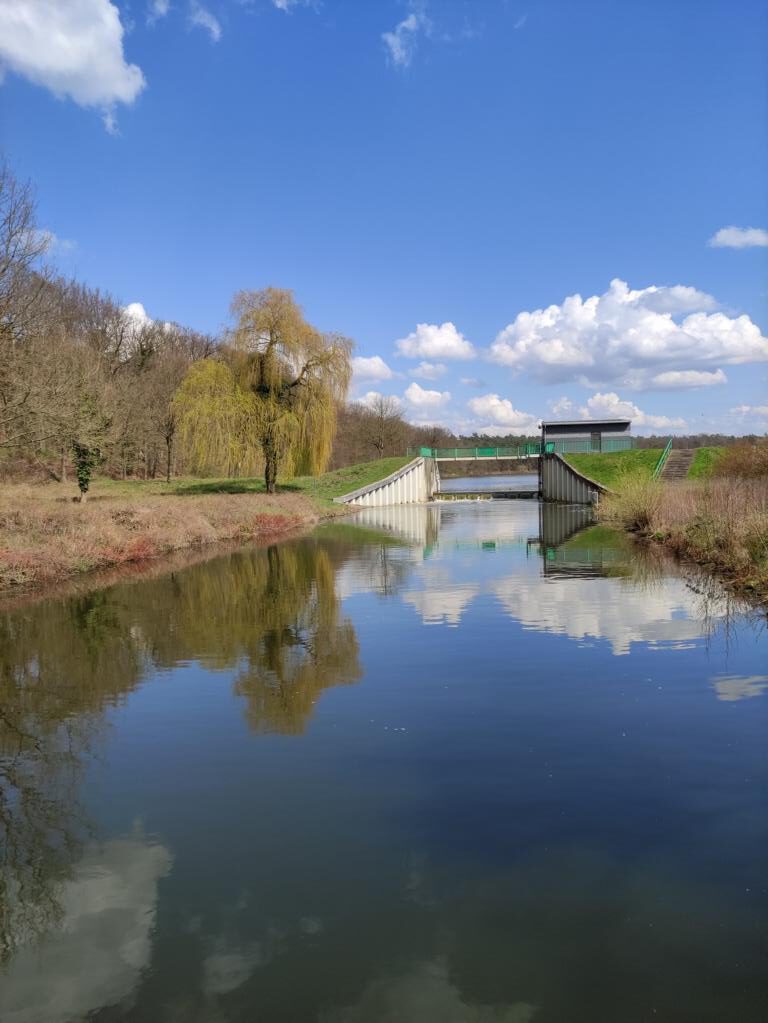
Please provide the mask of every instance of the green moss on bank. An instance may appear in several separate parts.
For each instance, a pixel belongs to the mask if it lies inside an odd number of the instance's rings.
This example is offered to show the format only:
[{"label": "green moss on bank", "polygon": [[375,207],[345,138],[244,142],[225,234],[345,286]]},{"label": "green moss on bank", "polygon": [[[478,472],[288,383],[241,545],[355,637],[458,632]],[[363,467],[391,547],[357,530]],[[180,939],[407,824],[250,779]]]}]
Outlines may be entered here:
[{"label": "green moss on bank", "polygon": [[589,478],[610,488],[614,488],[627,475],[650,479],[654,469],[662,453],[661,449],[652,448],[646,449],[634,449],[616,452],[568,454],[564,457],[569,464]]}]

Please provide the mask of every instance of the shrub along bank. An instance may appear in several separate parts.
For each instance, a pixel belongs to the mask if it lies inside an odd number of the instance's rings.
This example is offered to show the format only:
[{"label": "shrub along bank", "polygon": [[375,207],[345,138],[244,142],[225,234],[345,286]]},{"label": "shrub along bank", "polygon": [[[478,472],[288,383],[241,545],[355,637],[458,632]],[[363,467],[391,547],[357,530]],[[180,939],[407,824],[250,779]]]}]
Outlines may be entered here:
[{"label": "shrub along bank", "polygon": [[608,495],[601,501],[599,512],[601,519],[656,542],[710,570],[724,575],[735,588],[751,594],[768,603],[768,478],[748,479],[716,477],[709,480],[691,480],[682,483],[666,484],[636,476],[623,479],[614,494]]}]

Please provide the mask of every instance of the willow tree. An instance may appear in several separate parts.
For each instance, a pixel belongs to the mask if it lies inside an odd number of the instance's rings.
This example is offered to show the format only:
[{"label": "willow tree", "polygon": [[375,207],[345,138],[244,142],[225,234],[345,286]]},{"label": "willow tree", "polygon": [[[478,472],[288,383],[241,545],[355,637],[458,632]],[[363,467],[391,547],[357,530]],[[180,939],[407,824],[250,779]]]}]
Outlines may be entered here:
[{"label": "willow tree", "polygon": [[278,472],[316,474],[325,469],[330,458],[336,423],[336,409],[346,395],[351,375],[351,341],[338,335],[323,334],[307,323],[290,290],[268,288],[260,291],[241,291],[234,297],[231,309],[237,321],[232,337],[233,368],[239,387],[253,397],[251,428],[263,454],[265,482],[268,494],[274,492]]},{"label": "willow tree", "polygon": [[178,427],[189,461],[197,472],[223,471],[227,476],[261,470],[262,463],[252,438],[253,409],[254,405],[252,397],[239,387],[231,368],[223,361],[206,358],[192,364],[171,403],[171,410]]}]

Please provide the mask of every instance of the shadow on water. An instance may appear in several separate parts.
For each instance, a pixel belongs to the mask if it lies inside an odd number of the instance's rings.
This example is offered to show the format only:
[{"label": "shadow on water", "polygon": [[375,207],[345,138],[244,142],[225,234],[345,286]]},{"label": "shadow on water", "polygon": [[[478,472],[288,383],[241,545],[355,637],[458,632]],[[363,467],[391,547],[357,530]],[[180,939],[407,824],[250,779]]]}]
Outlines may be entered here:
[{"label": "shadow on water", "polygon": [[[78,1019],[209,1023],[252,1018],[320,1023],[520,1023],[681,1021],[759,1023],[764,1002],[755,951],[758,917],[749,893],[760,885],[752,847],[761,829],[747,775],[759,768],[755,730],[716,715],[754,704],[768,686],[751,653],[726,669],[706,668],[702,646],[735,611],[721,590],[695,591],[662,560],[647,557],[580,507],[486,504],[371,509],[268,548],[239,550],[182,570],[0,613],[0,957],[0,1017],[18,1023],[63,1023]],[[97,799],[93,779],[107,774],[106,793]]]}]

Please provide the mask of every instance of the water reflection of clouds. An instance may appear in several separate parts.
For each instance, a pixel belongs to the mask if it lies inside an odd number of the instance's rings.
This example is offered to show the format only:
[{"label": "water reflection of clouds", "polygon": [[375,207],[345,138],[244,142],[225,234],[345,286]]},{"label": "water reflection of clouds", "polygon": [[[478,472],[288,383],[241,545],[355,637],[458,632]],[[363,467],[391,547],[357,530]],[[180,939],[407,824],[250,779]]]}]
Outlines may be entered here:
[{"label": "water reflection of clouds", "polygon": [[[573,639],[583,640],[589,637],[607,640],[616,656],[628,654],[633,643],[643,643],[652,648],[686,647],[701,637],[702,628],[694,613],[694,597],[681,580],[669,579],[662,585],[642,588],[611,579],[570,579],[565,584],[513,576],[495,583],[494,592],[508,613],[526,628],[566,635]],[[621,599],[617,599],[616,585],[622,586]]]},{"label": "water reflection of clouds", "polygon": [[711,680],[718,699],[725,702],[733,702],[759,696],[768,689],[768,675],[739,676],[735,675],[718,675]]},{"label": "water reflection of clouds", "polygon": [[58,1023],[81,1018],[102,1007],[116,1004],[129,997],[150,960],[159,880],[169,872],[173,858],[164,846],[133,838],[111,841],[88,852],[74,868],[72,877],[63,883],[60,898],[62,914],[59,927],[50,933],[41,944],[30,944],[18,950],[5,971],[0,986],[0,1018],[7,1023]]},{"label": "water reflection of clouds", "polygon": [[426,562],[416,568],[415,576],[423,588],[419,589],[410,589],[402,595],[404,602],[413,606],[420,615],[424,624],[444,624],[455,626],[459,624],[464,610],[480,592],[480,586],[476,583],[458,583],[453,581],[448,565],[444,562]]},{"label": "water reflection of clouds", "polygon": [[369,984],[356,1004],[321,1015],[322,1023],[445,1023],[530,1023],[536,1012],[536,1007],[523,1002],[510,1005],[481,1005],[468,1002],[464,999],[460,990],[451,980],[445,959],[439,958],[418,964],[409,971],[398,976],[378,979]]}]

